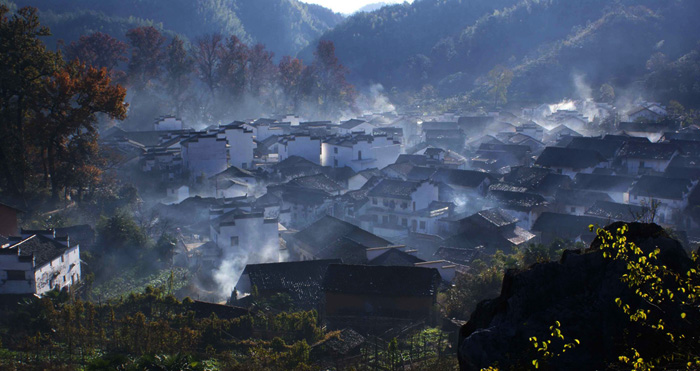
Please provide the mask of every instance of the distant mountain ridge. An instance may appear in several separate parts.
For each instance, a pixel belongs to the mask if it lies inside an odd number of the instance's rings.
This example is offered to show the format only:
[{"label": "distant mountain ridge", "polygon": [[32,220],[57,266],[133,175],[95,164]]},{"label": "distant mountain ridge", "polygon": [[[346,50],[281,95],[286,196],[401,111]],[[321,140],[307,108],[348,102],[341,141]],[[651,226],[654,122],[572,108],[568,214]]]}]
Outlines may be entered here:
[{"label": "distant mountain ridge", "polygon": [[110,33],[115,37],[122,38],[126,30],[138,25],[152,25],[161,26],[164,30],[193,39],[204,34],[219,32],[225,35],[235,35],[249,43],[263,43],[278,56],[285,55],[294,55],[300,50],[316,40],[322,33],[336,25],[343,20],[342,16],[326,8],[293,0],[101,0],[0,0],[18,6],[34,6],[40,10],[42,22],[52,28],[56,37],[69,42],[76,39],[82,34],[98,31]]},{"label": "distant mountain ridge", "polygon": [[[370,13],[357,13],[320,37],[335,42],[338,57],[351,69],[354,82],[381,83],[387,88],[418,89],[428,84],[433,86],[443,95],[483,93],[486,73],[498,64],[514,70],[515,76],[511,91],[517,97],[534,100],[552,96],[571,95],[576,92],[572,76],[581,75],[593,86],[611,81],[621,87],[629,87],[647,73],[646,62],[654,53],[665,53],[672,61],[692,51],[700,38],[700,25],[695,19],[700,12],[700,2],[692,0],[659,1],[649,0],[601,0],[579,1],[557,0],[474,0],[470,1],[448,0],[418,0],[411,4],[391,5]],[[312,50],[308,47],[300,55],[309,56]]]}]

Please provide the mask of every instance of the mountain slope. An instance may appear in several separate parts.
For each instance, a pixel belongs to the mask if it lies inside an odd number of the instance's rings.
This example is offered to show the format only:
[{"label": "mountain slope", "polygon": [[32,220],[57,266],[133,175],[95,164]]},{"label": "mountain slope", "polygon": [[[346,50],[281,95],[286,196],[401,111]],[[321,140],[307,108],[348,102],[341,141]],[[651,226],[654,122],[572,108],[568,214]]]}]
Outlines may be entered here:
[{"label": "mountain slope", "polygon": [[371,13],[355,15],[321,37],[335,42],[340,59],[353,70],[355,82],[369,81],[380,82],[390,87],[418,90],[426,84],[434,85],[443,96],[470,92],[483,93],[484,76],[496,65],[503,65],[515,71],[515,78],[511,91],[518,98],[535,100],[547,96],[575,95],[574,76],[585,76],[585,80],[595,85],[610,81],[625,87],[644,78],[646,62],[652,54],[661,52],[673,60],[689,52],[700,38],[700,25],[694,20],[700,12],[700,2],[689,0],[660,1],[648,0],[594,0],[573,2],[566,0],[522,0],[489,2],[449,0],[418,0],[413,3],[386,7]]},{"label": "mountain slope", "polygon": [[[342,16],[320,6],[304,4],[296,0],[107,0],[94,1],[90,0],[11,0],[18,6],[35,6],[42,12],[41,16],[54,31],[57,37],[71,42],[77,35],[96,30],[116,30],[127,29],[135,24],[151,23],[162,25],[162,28],[192,39],[207,33],[219,32],[225,35],[235,35],[247,42],[262,43],[278,55],[293,54],[313,41],[325,31],[333,27],[342,20]],[[112,36],[123,38],[123,33]]]}]

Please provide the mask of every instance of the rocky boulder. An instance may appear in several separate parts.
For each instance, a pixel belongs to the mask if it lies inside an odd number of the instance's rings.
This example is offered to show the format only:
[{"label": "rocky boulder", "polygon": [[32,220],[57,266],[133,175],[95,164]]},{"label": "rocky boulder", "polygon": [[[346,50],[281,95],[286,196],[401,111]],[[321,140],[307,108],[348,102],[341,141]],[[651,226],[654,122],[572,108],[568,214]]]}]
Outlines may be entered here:
[{"label": "rocky boulder", "polygon": [[[615,303],[616,297],[632,305],[642,305],[637,296],[619,279],[627,270],[622,262],[604,258],[600,248],[600,241],[596,240],[584,251],[566,251],[560,261],[536,264],[524,271],[508,271],[505,275],[500,296],[480,303],[472,314],[470,319],[461,329],[459,339],[459,362],[462,370],[475,370],[495,365],[502,369],[520,368],[531,368],[533,359],[539,358],[536,350],[528,339],[533,336],[541,339],[549,337],[549,327],[558,321],[566,342],[577,339],[581,344],[551,360],[549,366],[555,369],[581,370],[602,369],[631,346],[641,349],[653,349],[653,341],[649,341],[648,328],[632,324],[629,319]],[[679,242],[669,236],[664,229],[655,224],[630,223],[627,239],[647,252],[660,248],[659,260],[675,271],[684,272],[691,268],[692,262]],[[614,223],[605,228],[615,234],[622,223]]]}]

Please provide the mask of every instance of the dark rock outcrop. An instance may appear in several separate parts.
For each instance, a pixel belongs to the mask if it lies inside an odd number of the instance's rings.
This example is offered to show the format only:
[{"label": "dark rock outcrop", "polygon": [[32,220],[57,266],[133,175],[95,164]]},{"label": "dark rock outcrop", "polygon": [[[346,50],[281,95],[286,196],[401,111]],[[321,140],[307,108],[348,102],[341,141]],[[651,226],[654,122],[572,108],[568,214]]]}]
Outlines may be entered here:
[{"label": "dark rock outcrop", "polygon": [[[629,319],[615,303],[616,297],[631,305],[642,305],[637,297],[620,279],[626,269],[622,262],[604,258],[599,248],[601,241],[595,240],[589,249],[582,251],[566,251],[559,262],[537,264],[524,271],[509,271],[505,274],[500,297],[480,303],[469,320],[461,329],[459,339],[459,362],[462,370],[476,370],[496,364],[502,369],[517,368],[531,368],[533,359],[538,358],[534,348],[528,340],[533,335],[540,339],[549,337],[549,328],[558,320],[561,324],[561,330],[568,343],[577,338],[581,343],[577,347],[551,360],[550,365],[553,369],[602,369],[632,345],[638,348],[655,351],[647,336],[648,329],[631,323]],[[631,223],[626,237],[648,253],[658,247],[661,251],[659,258],[662,263],[677,272],[685,272],[691,267],[692,262],[679,242],[673,239],[658,225]],[[614,233],[623,223],[610,224],[606,229]]]}]

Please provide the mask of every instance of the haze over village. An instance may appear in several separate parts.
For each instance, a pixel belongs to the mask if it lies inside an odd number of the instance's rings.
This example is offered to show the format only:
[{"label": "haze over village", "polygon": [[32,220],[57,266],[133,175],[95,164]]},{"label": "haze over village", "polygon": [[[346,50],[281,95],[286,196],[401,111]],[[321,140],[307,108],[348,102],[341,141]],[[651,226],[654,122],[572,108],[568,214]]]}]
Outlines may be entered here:
[{"label": "haze over village", "polygon": [[637,369],[696,368],[700,363],[699,263],[700,221],[700,29],[694,19],[700,6],[691,0],[658,3],[644,0],[573,2],[558,0],[417,0],[400,4],[354,4],[348,11],[290,0],[164,1],[0,0],[0,309],[0,369],[123,370],[330,370]]}]

